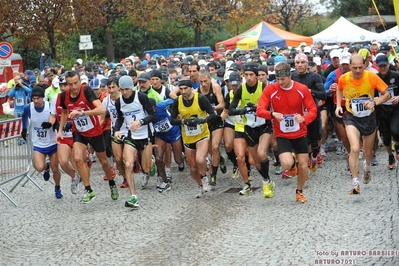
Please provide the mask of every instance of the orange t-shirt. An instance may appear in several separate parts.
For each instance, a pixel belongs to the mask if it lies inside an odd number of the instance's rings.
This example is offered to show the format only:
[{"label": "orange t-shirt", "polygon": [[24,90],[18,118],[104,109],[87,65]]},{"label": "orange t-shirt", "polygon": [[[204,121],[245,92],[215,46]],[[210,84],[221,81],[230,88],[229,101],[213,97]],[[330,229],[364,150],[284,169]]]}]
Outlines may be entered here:
[{"label": "orange t-shirt", "polygon": [[[386,91],[387,87],[386,83],[379,77],[375,73],[365,70],[363,73],[362,78],[355,80],[352,77],[352,72],[348,72],[344,74],[339,78],[338,85],[338,89],[343,90],[343,95],[346,100],[346,110],[355,115],[358,112],[363,112],[362,105],[365,101],[373,101],[375,89],[381,92]],[[374,108],[370,111],[373,112]]]}]

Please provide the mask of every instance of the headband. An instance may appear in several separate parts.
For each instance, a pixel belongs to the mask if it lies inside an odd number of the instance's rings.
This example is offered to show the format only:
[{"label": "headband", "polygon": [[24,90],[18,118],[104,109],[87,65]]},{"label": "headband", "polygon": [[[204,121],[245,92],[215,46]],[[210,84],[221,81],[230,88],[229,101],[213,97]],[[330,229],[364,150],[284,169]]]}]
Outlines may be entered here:
[{"label": "headband", "polygon": [[191,80],[180,80],[178,85],[179,87],[182,86],[193,87]]},{"label": "headband", "polygon": [[278,77],[287,77],[291,75],[290,71],[284,70],[284,69],[282,70],[276,70],[275,72],[275,76]]}]

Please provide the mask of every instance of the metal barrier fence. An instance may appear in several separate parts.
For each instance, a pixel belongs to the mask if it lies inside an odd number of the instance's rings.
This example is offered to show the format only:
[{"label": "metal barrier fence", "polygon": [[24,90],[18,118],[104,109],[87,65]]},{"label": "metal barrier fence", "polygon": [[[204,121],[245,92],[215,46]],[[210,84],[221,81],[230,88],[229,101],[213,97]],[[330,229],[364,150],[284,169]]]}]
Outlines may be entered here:
[{"label": "metal barrier fence", "polygon": [[0,120],[0,193],[1,193],[16,206],[18,206],[16,202],[1,188],[1,186],[14,180],[19,179],[17,183],[10,189],[10,193],[26,178],[32,182],[41,190],[44,190],[30,177],[36,172],[34,171],[30,176],[31,164],[33,158],[32,143],[28,140],[26,144],[22,144],[20,135],[22,130],[22,118],[15,118],[17,119]]}]

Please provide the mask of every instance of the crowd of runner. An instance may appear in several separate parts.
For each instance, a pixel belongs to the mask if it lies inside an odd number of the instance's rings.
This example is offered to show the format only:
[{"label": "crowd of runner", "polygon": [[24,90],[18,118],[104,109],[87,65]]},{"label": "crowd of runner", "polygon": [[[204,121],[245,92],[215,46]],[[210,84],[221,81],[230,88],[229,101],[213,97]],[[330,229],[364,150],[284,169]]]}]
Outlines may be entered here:
[{"label": "crowd of runner", "polygon": [[[359,174],[363,183],[368,184],[371,179],[371,166],[377,164],[376,151],[380,141],[388,153],[387,168],[395,169],[395,158],[399,161],[399,74],[394,42],[382,43],[373,42],[369,45],[337,45],[326,50],[321,42],[310,47],[303,43],[298,47],[272,47],[247,51],[236,50],[210,54],[172,54],[167,57],[146,54],[143,59],[133,55],[123,59],[120,63],[88,62],[84,66],[79,58],[70,70],[56,63],[53,67],[43,65],[46,56],[42,55],[40,69],[28,70],[23,73],[16,72],[8,84],[8,101],[13,105],[15,117],[22,117],[23,129],[18,145],[24,145],[28,137],[33,141],[33,159],[35,169],[43,174],[44,180],[49,180],[51,170],[55,185],[55,197],[63,198],[60,185],[61,173],[59,166],[71,179],[71,193],[78,194],[80,182],[84,183],[82,203],[89,203],[96,195],[90,184],[90,170],[92,163],[98,161],[104,172],[104,180],[108,180],[112,200],[119,199],[118,187],[128,189],[130,195],[125,202],[126,207],[137,208],[139,204],[134,179],[140,172],[141,186],[146,188],[150,176],[157,176],[157,188],[161,194],[171,190],[173,175],[171,166],[173,158],[180,172],[188,168],[196,184],[195,197],[199,198],[217,184],[219,166],[222,173],[229,173],[233,179],[242,178],[244,185],[239,195],[252,194],[253,170],[257,170],[262,178],[264,198],[273,198],[276,191],[271,175],[292,178],[297,176],[296,201],[302,203],[307,201],[303,188],[310,172],[316,172],[323,161],[329,148],[326,140],[331,130],[337,141],[336,154],[342,155],[352,178],[349,194],[360,194]],[[232,162],[232,170],[226,167],[227,158]],[[269,169],[269,161],[273,162],[273,170]],[[359,159],[363,161],[359,172]]]}]

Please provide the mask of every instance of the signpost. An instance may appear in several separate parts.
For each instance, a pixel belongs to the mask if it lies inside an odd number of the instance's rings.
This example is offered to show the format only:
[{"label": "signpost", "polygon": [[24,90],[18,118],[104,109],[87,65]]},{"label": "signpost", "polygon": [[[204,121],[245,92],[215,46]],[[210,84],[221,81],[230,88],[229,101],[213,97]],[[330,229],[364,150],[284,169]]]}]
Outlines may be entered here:
[{"label": "signpost", "polygon": [[11,60],[6,60],[9,58],[10,58],[13,52],[13,48],[10,43],[6,42],[0,42],[0,68],[2,68],[4,72],[4,80],[7,81],[7,71],[3,68],[10,66],[11,66]]},{"label": "signpost", "polygon": [[93,49],[93,43],[91,41],[91,35],[80,35],[79,51],[80,50],[84,50],[85,52],[85,58],[87,61],[87,50],[92,49]]}]

